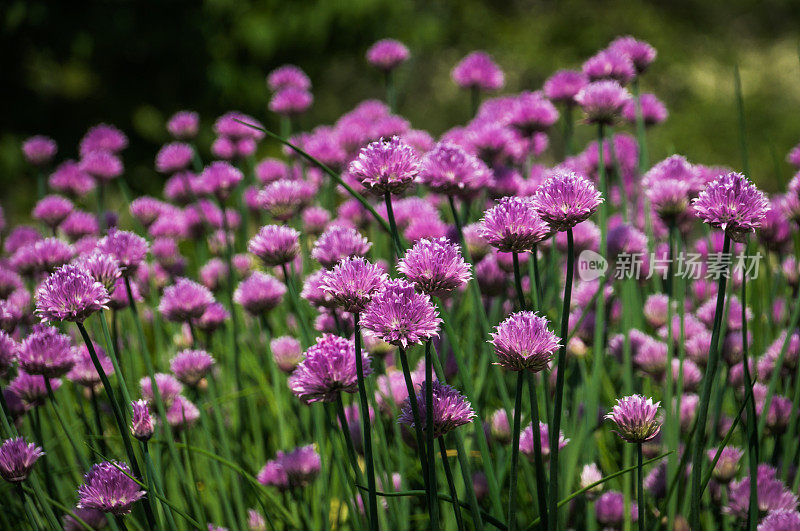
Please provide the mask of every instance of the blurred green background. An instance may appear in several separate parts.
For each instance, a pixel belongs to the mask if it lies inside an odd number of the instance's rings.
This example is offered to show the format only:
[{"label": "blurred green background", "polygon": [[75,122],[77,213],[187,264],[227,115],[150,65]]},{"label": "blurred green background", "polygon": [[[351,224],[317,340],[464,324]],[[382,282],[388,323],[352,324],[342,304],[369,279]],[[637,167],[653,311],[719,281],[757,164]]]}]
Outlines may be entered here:
[{"label": "blurred green background", "polygon": [[[382,78],[363,60],[366,48],[378,38],[393,37],[407,43],[414,57],[399,73],[399,111],[416,126],[437,134],[468,119],[468,98],[450,82],[450,68],[466,53],[477,48],[489,51],[507,73],[506,92],[537,88],[555,69],[576,66],[619,34],[631,34],[656,46],[659,58],[643,80],[643,88],[662,97],[671,113],[668,122],[651,133],[651,161],[678,151],[694,161],[740,168],[741,160],[733,77],[734,64],[741,65],[752,176],[767,191],[780,190],[792,174],[784,155],[800,138],[800,34],[800,2],[793,0],[740,1],[678,0],[648,3],[627,1],[413,1],[409,0],[285,1],[208,0],[203,2],[175,1],[89,1],[78,4],[40,0],[6,0],[0,8],[0,64],[3,111],[0,116],[0,199],[10,219],[25,217],[35,198],[35,180],[21,158],[19,147],[23,138],[39,132],[54,137],[59,145],[59,159],[76,157],[76,144],[87,128],[101,120],[122,127],[132,143],[124,153],[127,183],[138,193],[161,191],[162,178],[152,170],[157,147],[167,139],[163,124],[172,112],[185,108],[200,111],[207,141],[214,118],[232,108],[251,114],[277,130],[277,120],[266,113],[265,74],[278,65],[295,62],[312,78],[315,103],[301,124],[306,127],[330,122],[365,98],[383,96]],[[578,133],[590,137],[588,126]]]}]

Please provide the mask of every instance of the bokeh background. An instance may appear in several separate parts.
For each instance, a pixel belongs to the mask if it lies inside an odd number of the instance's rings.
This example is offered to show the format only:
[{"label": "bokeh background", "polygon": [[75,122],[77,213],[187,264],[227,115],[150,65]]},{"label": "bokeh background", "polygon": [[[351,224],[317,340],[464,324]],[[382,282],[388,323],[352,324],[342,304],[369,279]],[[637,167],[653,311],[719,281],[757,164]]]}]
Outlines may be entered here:
[{"label": "bokeh background", "polygon": [[[277,119],[267,113],[266,73],[283,63],[295,63],[307,71],[313,81],[314,105],[300,124],[306,128],[330,122],[363,99],[383,97],[382,77],[367,65],[363,55],[370,44],[382,37],[398,38],[410,47],[413,57],[399,72],[399,111],[415,126],[436,135],[469,119],[469,100],[450,80],[450,68],[469,51],[487,49],[507,73],[506,92],[537,88],[556,68],[575,68],[618,34],[630,34],[654,44],[660,55],[643,80],[643,90],[655,92],[667,105],[671,117],[650,136],[651,161],[679,151],[693,161],[741,168],[738,119],[734,88],[734,65],[741,69],[752,176],[766,191],[780,190],[792,175],[784,155],[800,138],[800,1],[672,0],[668,2],[598,1],[356,0],[315,2],[308,0],[105,1],[67,2],[40,0],[5,0],[0,8],[0,79],[0,201],[11,221],[24,218],[35,200],[35,179],[20,157],[20,141],[37,132],[54,137],[59,145],[59,159],[76,157],[76,144],[88,127],[102,121],[117,125],[129,135],[131,145],[124,153],[127,183],[137,193],[159,193],[163,180],[153,169],[154,154],[167,138],[163,123],[175,110],[188,109],[200,111],[208,146],[213,120],[228,109],[249,113],[277,130]],[[261,155],[278,149],[265,141]],[[588,127],[578,132],[588,138],[591,133]]]}]

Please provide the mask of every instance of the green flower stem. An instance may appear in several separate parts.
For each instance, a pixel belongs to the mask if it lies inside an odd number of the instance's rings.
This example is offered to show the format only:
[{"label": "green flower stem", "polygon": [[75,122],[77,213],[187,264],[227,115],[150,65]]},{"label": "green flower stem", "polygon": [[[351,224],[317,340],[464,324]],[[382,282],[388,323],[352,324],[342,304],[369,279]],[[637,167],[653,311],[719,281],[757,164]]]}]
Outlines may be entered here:
[{"label": "green flower stem", "polygon": [[183,427],[180,432],[181,442],[183,446],[184,452],[185,468],[187,472],[187,480],[192,487],[195,496],[198,501],[196,509],[200,511],[195,516],[198,518],[200,523],[207,525],[208,521],[206,515],[201,499],[196,479],[186,434],[188,427]]},{"label": "green flower stem", "polygon": [[[428,500],[429,505],[431,505],[431,493],[436,493],[429,484],[430,478],[428,468],[427,455],[423,437],[421,419],[416,396],[416,393],[412,379],[405,348],[399,345],[398,350],[408,394],[408,397],[413,419],[417,445],[417,451],[419,458],[422,471],[425,488],[429,495]],[[433,510],[429,506],[429,511]]]},{"label": "green flower stem", "polygon": [[[163,497],[164,495],[164,491],[161,482],[160,476],[155,467],[149,452],[149,447],[146,441],[141,442],[142,451],[144,458],[146,471],[149,479],[152,483],[151,489],[152,488]],[[169,525],[169,529],[177,529],[171,507],[161,500],[159,500],[162,505],[165,516]]]},{"label": "green flower stem", "polygon": [[362,428],[367,480],[369,489],[368,502],[365,506],[368,510],[370,531],[378,530],[378,515],[375,474],[372,444],[372,437],[369,413],[369,406],[364,375],[361,348],[360,314],[354,311],[354,334],[356,363],[360,409],[360,420]]},{"label": "green flower stem", "polygon": [[387,214],[396,255],[398,259],[402,257],[403,251],[403,246],[400,240],[395,218],[393,211],[391,196],[390,192],[386,192],[384,195],[384,200],[387,211]]},{"label": "green flower stem", "polygon": [[32,507],[32,504],[30,500],[26,495],[23,489],[21,481],[20,483],[16,483],[16,488],[20,501],[23,506],[25,511],[26,517],[32,529],[39,529],[43,527],[40,524],[38,519],[34,515],[35,511]]},{"label": "green flower stem", "polygon": [[396,87],[395,83],[394,74],[392,70],[386,70],[384,76],[385,80],[386,94],[386,101],[391,113],[396,113],[397,104],[396,101]]},{"label": "green flower stem", "polygon": [[643,483],[643,454],[642,443],[640,442],[636,444],[637,448],[637,482],[638,492],[637,496],[638,510],[638,526],[640,531],[643,531],[647,529],[646,522],[646,510]]},{"label": "green flower stem", "polygon": [[515,395],[515,404],[513,416],[512,441],[509,487],[509,500],[507,522],[508,527],[510,531],[517,529],[517,521],[516,512],[517,508],[516,495],[516,487],[519,465],[518,466],[521,414],[521,403],[523,391],[524,371],[518,371]]},{"label": "green flower stem", "polygon": [[[428,340],[425,345],[425,372],[426,376],[425,385],[425,390],[426,418],[425,427],[426,443],[429,479],[429,485],[432,492],[437,492],[436,466],[434,454],[433,404],[432,381],[432,377],[431,340]],[[439,508],[438,499],[432,497],[430,511],[430,527],[433,531],[439,528]]]},{"label": "green flower stem", "polygon": [[346,444],[347,454],[357,482],[363,484],[363,475],[359,466],[356,452],[347,421],[341,393],[338,393],[335,403],[336,407],[336,413],[339,420],[341,430]]},{"label": "green flower stem", "polygon": [[472,86],[470,89],[470,96],[471,114],[472,118],[476,116],[480,107],[481,100],[481,96],[480,89],[476,86]]},{"label": "green flower stem", "polygon": [[644,173],[649,164],[648,148],[647,144],[646,131],[642,113],[640,94],[639,76],[635,76],[632,82],[632,90],[634,98],[636,115],[636,123],[637,143],[639,147],[638,167],[640,176]]},{"label": "green flower stem", "polygon": [[[58,403],[54,394],[49,377],[43,377],[50,404],[53,410],[53,414],[57,418],[62,429],[67,438],[69,443],[73,450],[75,456],[82,470],[86,470],[90,467],[83,454],[78,447],[73,438],[71,431],[66,425],[63,418],[63,412],[59,412]],[[98,435],[103,436],[100,432]]]},{"label": "green flower stem", "polygon": [[759,514],[757,491],[757,482],[752,479],[757,477],[759,451],[757,421],[754,396],[752,391],[753,387],[749,366],[749,362],[747,302],[747,275],[745,271],[742,276],[741,290],[742,334],[743,341],[742,346],[742,359],[744,375],[745,395],[747,418],[746,426],[748,445],[748,467],[751,480],[750,485],[749,504],[747,520],[748,531],[755,531],[758,524]]},{"label": "green flower stem", "polygon": [[[705,426],[708,414],[708,407],[713,385],[717,373],[719,358],[719,350],[718,345],[722,322],[728,271],[727,270],[719,277],[715,314],[706,373],[703,380],[702,390],[697,412],[696,429],[692,458],[693,465],[691,475],[691,496],[690,525],[694,528],[700,528],[700,509],[701,505],[700,486],[700,481],[702,473],[703,454],[705,449]],[[731,243],[729,236],[725,233],[722,253],[724,255],[730,252]]]},{"label": "green flower stem", "polygon": [[[548,510],[549,530],[554,531],[558,528],[558,508],[557,501],[559,492],[558,487],[558,475],[559,437],[562,413],[562,406],[566,365],[566,349],[569,330],[569,316],[574,267],[574,241],[572,229],[567,230],[567,253],[566,276],[562,308],[561,325],[561,345],[559,351],[557,366],[556,387],[553,414],[553,422],[549,429],[550,440],[549,444],[551,453],[550,460],[549,506]],[[603,300],[602,295],[597,301]],[[595,356],[600,357],[599,352]]]},{"label": "green flower stem", "polygon": [[[129,430],[121,407],[114,395],[109,381],[94,349],[93,343],[84,326],[81,322],[75,322],[78,328],[91,357],[93,364],[99,375],[102,383],[107,393],[114,415],[131,467],[133,473],[138,479],[143,477],[140,470],[137,458],[132,445]],[[155,519],[149,504],[144,504],[145,513],[148,523],[151,527],[155,527]],[[153,382],[153,387],[156,387],[155,382]]]},{"label": "green flower stem", "polygon": [[564,144],[564,158],[571,156],[574,152],[573,144],[574,128],[574,120],[573,116],[574,112],[574,105],[570,103],[571,104],[567,104],[562,115]]},{"label": "green flower stem", "polygon": [[[457,490],[454,482],[452,473],[448,462],[448,458],[445,441],[443,435],[438,438],[440,453],[450,493],[453,501],[452,505],[456,519],[458,531],[461,531],[465,529],[457,494]],[[438,506],[438,495],[436,504]]]}]

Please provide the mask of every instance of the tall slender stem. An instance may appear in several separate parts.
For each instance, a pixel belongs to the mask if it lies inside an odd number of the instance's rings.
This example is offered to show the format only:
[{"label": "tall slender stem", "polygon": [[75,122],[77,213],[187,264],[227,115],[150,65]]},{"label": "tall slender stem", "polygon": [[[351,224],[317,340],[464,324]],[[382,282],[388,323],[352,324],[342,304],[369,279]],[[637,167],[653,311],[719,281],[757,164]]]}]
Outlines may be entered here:
[{"label": "tall slender stem", "polygon": [[637,445],[637,482],[638,492],[637,496],[638,510],[638,526],[640,531],[647,530],[646,521],[646,512],[643,483],[643,453],[642,444],[640,441]]},{"label": "tall slender stem", "polygon": [[518,473],[519,447],[521,415],[521,404],[523,389],[524,375],[524,371],[518,371],[515,398],[515,405],[513,417],[512,440],[512,449],[510,471],[509,501],[507,523],[509,530],[513,531],[517,528],[516,515],[517,504],[516,499],[516,485]]},{"label": "tall slender stem", "polygon": [[566,277],[562,309],[561,324],[561,344],[558,357],[553,417],[553,422],[549,429],[550,439],[549,443],[551,455],[550,460],[549,511],[549,530],[554,531],[558,528],[558,499],[559,495],[558,480],[559,437],[562,412],[562,405],[566,366],[566,349],[569,330],[569,316],[574,267],[574,241],[572,229],[570,227],[567,231],[567,254]]},{"label": "tall slender stem", "polygon": [[749,357],[747,317],[747,275],[743,270],[741,289],[742,333],[742,359],[744,375],[744,383],[746,391],[745,399],[747,403],[747,419],[746,423],[748,443],[748,465],[750,477],[750,490],[749,505],[747,521],[749,531],[755,531],[758,522],[759,512],[757,494],[757,473],[759,457],[757,421],[754,398],[752,390],[752,381],[749,366]]},{"label": "tall slender stem", "polygon": [[[445,441],[443,435],[438,438],[440,453],[447,482],[453,502],[452,504],[456,519],[457,527],[460,531],[465,529],[460,506],[457,495],[457,491],[449,464]],[[473,520],[480,516],[477,515],[473,515]]]},{"label": "tall slender stem", "polygon": [[523,311],[527,311],[527,305],[525,300],[524,291],[522,287],[520,267],[518,253],[516,252],[512,252],[512,256],[514,273],[515,286],[520,309]]},{"label": "tall slender stem", "polygon": [[408,394],[408,397],[414,423],[418,454],[422,470],[426,490],[428,494],[428,500],[430,504],[432,490],[429,482],[430,478],[428,468],[427,455],[423,437],[421,419],[417,401],[415,388],[413,382],[406,353],[405,348],[399,347],[399,354]]},{"label": "tall slender stem", "polygon": [[348,457],[354,472],[354,476],[359,483],[363,482],[361,469],[358,465],[357,457],[354,444],[352,439],[347,421],[341,393],[339,393],[336,400],[336,412],[339,420],[342,433],[345,440]]},{"label": "tall slender stem", "polygon": [[[714,381],[716,376],[719,357],[719,351],[718,344],[722,322],[725,299],[726,283],[728,273],[727,269],[720,276],[718,282],[716,307],[706,373],[704,377],[700,400],[697,412],[696,426],[692,459],[693,465],[691,475],[691,496],[690,525],[694,528],[700,528],[699,524],[701,501],[701,482],[703,458],[703,453],[705,449],[705,440],[706,422],[708,414],[708,406]],[[724,256],[729,253],[731,244],[729,236],[725,233],[722,252]]]},{"label": "tall slender stem", "polygon": [[439,528],[439,508],[438,499],[435,495],[437,493],[438,487],[436,476],[436,467],[434,455],[433,403],[432,382],[432,367],[431,340],[428,340],[425,345],[425,375],[426,373],[425,388],[426,420],[425,425],[426,443],[430,490],[434,495],[431,500],[430,515],[431,520],[430,527],[434,530]]},{"label": "tall slender stem", "polygon": [[361,341],[360,318],[359,312],[354,312],[355,353],[359,395],[362,431],[368,488],[368,504],[364,505],[368,507],[369,525],[371,530],[378,530],[377,500],[371,429],[369,414],[369,406],[363,370],[361,351]]},{"label": "tall slender stem", "polygon": [[384,199],[389,223],[396,254],[398,259],[402,256],[402,245],[400,241],[399,235],[393,210],[391,196],[390,192],[386,192],[384,195]]},{"label": "tall slender stem", "polygon": [[82,453],[73,439],[71,432],[66,425],[64,421],[63,416],[58,410],[58,404],[49,378],[45,376],[43,378],[50,403],[54,414],[57,418],[62,429],[67,438],[69,443],[73,450],[78,462],[83,469],[88,469],[88,464]]},{"label": "tall slender stem", "polygon": [[534,452],[534,463],[536,476],[537,490],[537,499],[542,529],[547,529],[549,523],[549,519],[547,503],[547,483],[541,445],[541,435],[539,411],[538,400],[534,379],[534,373],[526,371],[531,409],[531,414],[533,434]]}]

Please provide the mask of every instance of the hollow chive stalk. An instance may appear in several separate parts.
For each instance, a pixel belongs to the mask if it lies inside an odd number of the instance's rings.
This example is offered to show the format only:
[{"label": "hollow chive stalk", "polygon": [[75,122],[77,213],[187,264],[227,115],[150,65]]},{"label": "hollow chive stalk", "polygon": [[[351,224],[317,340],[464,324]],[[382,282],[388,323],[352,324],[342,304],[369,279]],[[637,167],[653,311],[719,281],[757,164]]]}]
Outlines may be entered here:
[{"label": "hollow chive stalk", "polygon": [[369,406],[363,370],[363,365],[361,353],[361,341],[360,318],[359,312],[353,312],[354,319],[355,349],[357,377],[360,407],[360,420],[362,429],[368,488],[368,505],[369,527],[371,531],[378,530],[378,520],[376,486],[372,441],[371,427],[369,415]]},{"label": "hollow chive stalk", "polygon": [[[690,517],[690,525],[694,528],[700,528],[701,484],[703,454],[705,450],[705,432],[709,402],[719,363],[719,350],[718,345],[722,322],[728,271],[726,269],[720,276],[718,282],[716,306],[706,373],[704,377],[696,422],[696,431],[694,437],[694,445],[692,455],[692,462],[696,464],[692,468],[691,476]],[[724,237],[722,254],[727,255],[730,251],[731,243],[727,232]]]},{"label": "hollow chive stalk", "polygon": [[[436,467],[434,455],[433,403],[432,384],[432,366],[431,343],[429,339],[425,345],[425,393],[426,417],[425,428],[429,481],[431,492],[436,493],[438,484],[436,477]],[[431,499],[430,515],[431,521],[430,525],[431,529],[439,529],[439,507],[438,498]],[[455,491],[453,495],[455,498]]]}]

